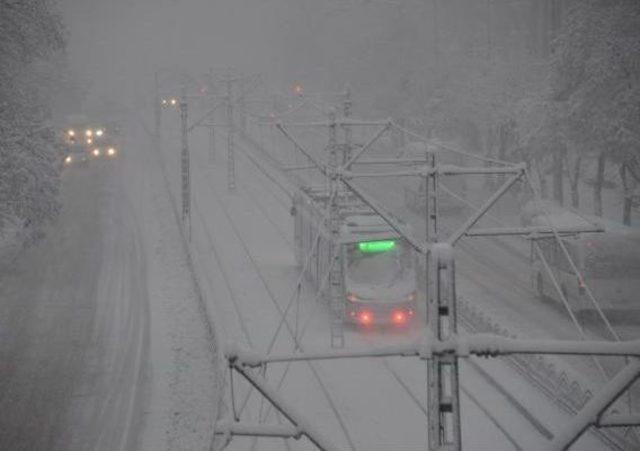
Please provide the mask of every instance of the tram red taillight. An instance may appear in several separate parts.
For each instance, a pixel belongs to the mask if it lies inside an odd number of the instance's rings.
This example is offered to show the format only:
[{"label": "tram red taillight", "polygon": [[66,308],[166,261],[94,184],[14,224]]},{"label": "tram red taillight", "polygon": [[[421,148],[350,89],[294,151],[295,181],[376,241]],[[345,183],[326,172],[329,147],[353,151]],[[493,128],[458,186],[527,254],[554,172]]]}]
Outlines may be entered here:
[{"label": "tram red taillight", "polygon": [[398,325],[402,325],[406,323],[408,318],[407,317],[407,313],[406,313],[402,310],[397,310],[392,313],[392,320],[394,324]]},{"label": "tram red taillight", "polygon": [[367,325],[371,325],[373,322],[373,315],[371,312],[367,311],[361,311],[358,316],[358,321],[359,319],[360,324],[367,326]]}]

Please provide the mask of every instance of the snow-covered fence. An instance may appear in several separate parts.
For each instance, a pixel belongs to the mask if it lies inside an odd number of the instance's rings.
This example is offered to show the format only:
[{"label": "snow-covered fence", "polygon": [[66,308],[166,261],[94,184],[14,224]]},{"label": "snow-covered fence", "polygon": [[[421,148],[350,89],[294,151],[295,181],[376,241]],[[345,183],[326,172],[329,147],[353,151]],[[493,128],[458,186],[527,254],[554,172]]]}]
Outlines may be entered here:
[{"label": "snow-covered fence", "polygon": [[[504,361],[517,371],[545,395],[567,412],[573,415],[577,414],[593,397],[593,392],[571,377],[565,371],[558,369],[553,361],[546,356],[533,354],[515,354],[501,357]],[[464,299],[458,297],[458,307],[459,319],[466,329],[474,333],[490,333],[511,338],[517,338],[517,335],[510,332],[487,315]],[[596,429],[595,433],[608,444],[620,449],[627,449],[628,444],[624,437],[615,430],[602,430]]]},{"label": "snow-covered fence", "polygon": [[[552,399],[569,412],[574,413],[581,409],[592,396],[592,392],[588,389],[583,387],[578,381],[572,380],[566,372],[556,368],[554,363],[549,358],[539,355],[514,355],[504,357],[507,362],[543,391]],[[517,335],[513,334],[463,299],[459,299],[459,310],[460,318],[466,328],[475,333],[491,333],[507,337],[517,338]]]}]

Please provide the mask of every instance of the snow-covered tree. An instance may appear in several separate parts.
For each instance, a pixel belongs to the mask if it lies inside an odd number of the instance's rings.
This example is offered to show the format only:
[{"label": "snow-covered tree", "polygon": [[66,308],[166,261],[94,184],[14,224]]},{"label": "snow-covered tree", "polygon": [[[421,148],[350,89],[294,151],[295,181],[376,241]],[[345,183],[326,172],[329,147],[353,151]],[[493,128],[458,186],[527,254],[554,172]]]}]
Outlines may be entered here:
[{"label": "snow-covered tree", "polygon": [[602,215],[602,200],[601,193],[604,182],[604,168],[607,160],[619,166],[624,192],[624,220],[628,223],[633,199],[633,187],[638,183],[640,151],[640,3],[634,0],[580,0],[571,4],[560,34],[555,42],[552,60],[552,82],[554,99],[564,105],[558,118],[562,123],[568,141],[583,154],[595,154],[598,160],[594,188],[596,214]]},{"label": "snow-covered tree", "polygon": [[[563,203],[567,175],[573,205],[578,207],[580,182],[589,163],[597,161],[596,194],[602,188],[605,161],[617,165],[625,194],[625,217],[629,216],[638,174],[639,110],[638,78],[640,29],[638,0],[497,0],[485,2],[474,0],[377,1],[363,2],[288,0],[294,4],[305,3],[304,20],[297,20],[287,41],[307,50],[302,68],[317,65],[334,90],[349,81],[359,98],[367,99],[368,104],[358,103],[364,110],[392,116],[417,118],[422,132],[430,131],[445,139],[453,139],[468,150],[487,153],[499,158],[530,161],[539,169],[542,185],[551,174],[553,198]],[[303,61],[288,50],[292,63]],[[305,39],[314,41],[314,46],[301,45]]]},{"label": "snow-covered tree", "polygon": [[47,221],[55,217],[58,210],[58,200],[59,168],[56,147],[56,137],[51,125],[51,109],[52,89],[56,84],[55,66],[64,48],[64,37],[62,24],[54,8],[54,2],[49,0],[0,0],[0,230],[10,222],[26,228],[31,236],[36,236]]}]

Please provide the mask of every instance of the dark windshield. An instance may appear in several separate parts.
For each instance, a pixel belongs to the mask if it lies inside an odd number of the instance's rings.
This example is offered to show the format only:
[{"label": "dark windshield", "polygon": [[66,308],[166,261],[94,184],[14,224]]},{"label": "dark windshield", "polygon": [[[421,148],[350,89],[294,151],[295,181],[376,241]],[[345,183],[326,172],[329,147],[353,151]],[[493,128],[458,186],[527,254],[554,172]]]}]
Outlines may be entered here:
[{"label": "dark windshield", "polygon": [[402,240],[357,243],[348,245],[347,260],[347,275],[353,282],[389,286],[400,280],[404,279],[407,275],[407,271],[412,268],[412,262],[410,249]]}]

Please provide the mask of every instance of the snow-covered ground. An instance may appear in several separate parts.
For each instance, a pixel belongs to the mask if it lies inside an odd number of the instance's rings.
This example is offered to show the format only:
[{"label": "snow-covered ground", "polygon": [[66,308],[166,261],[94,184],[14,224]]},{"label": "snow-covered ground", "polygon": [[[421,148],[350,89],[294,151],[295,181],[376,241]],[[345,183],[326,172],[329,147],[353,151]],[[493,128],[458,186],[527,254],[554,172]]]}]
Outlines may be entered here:
[{"label": "snow-covered ground", "polygon": [[141,450],[182,450],[209,449],[212,439],[212,424],[217,414],[217,401],[216,372],[214,343],[201,300],[201,293],[192,272],[176,216],[175,206],[168,190],[162,163],[139,118],[134,116],[131,121],[132,148],[126,155],[124,182],[131,199],[132,210],[144,232],[142,240],[147,262],[147,280],[149,303],[149,347],[146,391],[147,397],[142,418],[145,425],[138,444]]}]

